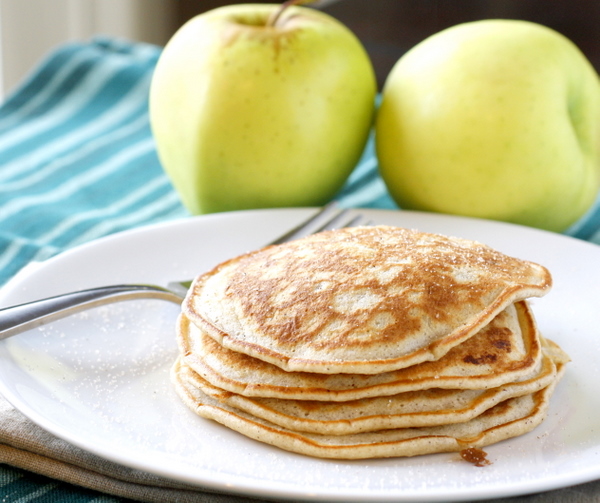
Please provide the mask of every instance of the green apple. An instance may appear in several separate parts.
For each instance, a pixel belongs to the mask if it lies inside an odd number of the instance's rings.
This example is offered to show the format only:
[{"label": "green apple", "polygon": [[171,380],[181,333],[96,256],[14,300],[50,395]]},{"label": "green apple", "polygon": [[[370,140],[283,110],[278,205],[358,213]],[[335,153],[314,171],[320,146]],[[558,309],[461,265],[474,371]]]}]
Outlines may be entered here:
[{"label": "green apple", "polygon": [[370,59],[360,42],[348,28],[330,16],[311,8],[290,6],[278,16],[280,6],[273,4],[246,4],[221,7],[197,16],[182,26],[167,44],[159,59],[152,80],[150,94],[150,121],[160,160],[187,208],[193,214],[266,207],[320,205],[332,198],[345,182],[364,149],[373,120],[376,83]]},{"label": "green apple", "polygon": [[376,150],[382,176],[393,197],[401,207],[508,221],[560,232],[579,219],[594,202],[600,183],[600,81],[591,64],[571,41],[549,28],[530,22],[511,20],[485,20],[458,25],[437,33],[408,51],[396,64],[387,78],[376,123]]}]

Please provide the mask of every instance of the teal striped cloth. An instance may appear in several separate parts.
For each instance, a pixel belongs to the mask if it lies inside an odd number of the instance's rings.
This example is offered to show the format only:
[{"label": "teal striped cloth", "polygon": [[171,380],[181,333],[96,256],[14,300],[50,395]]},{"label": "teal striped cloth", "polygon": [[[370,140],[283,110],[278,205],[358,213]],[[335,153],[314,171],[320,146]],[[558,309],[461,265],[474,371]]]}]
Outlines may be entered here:
[{"label": "teal striped cloth", "polygon": [[96,40],[89,44],[73,44],[61,48],[51,55],[24,84],[0,109],[0,281],[5,281],[29,261],[45,259],[65,249],[113,232],[162,220],[184,217],[186,213],[159,164],[150,132],[147,111],[148,86],[160,49],[150,45],[132,44],[114,40]]},{"label": "teal striped cloth", "polygon": [[[0,286],[31,261],[40,261],[66,249],[117,231],[188,216],[159,164],[149,126],[147,97],[152,71],[160,52],[159,48],[145,44],[102,38],[90,42],[65,45],[52,52],[0,108]],[[122,500],[0,464],[0,501],[73,502],[96,501],[109,502]],[[397,209],[378,174],[371,140],[360,162],[337,198],[345,206]],[[600,243],[600,204],[567,233]],[[210,501],[225,501],[212,496]]]}]

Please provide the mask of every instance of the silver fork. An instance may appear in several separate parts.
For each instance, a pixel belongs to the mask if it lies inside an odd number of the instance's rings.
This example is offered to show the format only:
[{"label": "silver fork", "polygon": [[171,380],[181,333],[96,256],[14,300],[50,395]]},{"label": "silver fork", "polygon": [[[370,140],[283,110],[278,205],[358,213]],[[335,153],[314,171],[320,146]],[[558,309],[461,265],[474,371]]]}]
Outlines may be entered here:
[{"label": "silver fork", "polygon": [[[0,309],[0,340],[10,337],[39,326],[93,307],[121,301],[136,299],[160,299],[181,304],[192,280],[184,281],[170,282],[167,289],[158,285],[142,284],[113,285],[76,291]],[[268,244],[279,244],[326,230],[363,225],[371,225],[362,216],[349,209],[340,209],[334,202],[325,206],[308,219]]]}]

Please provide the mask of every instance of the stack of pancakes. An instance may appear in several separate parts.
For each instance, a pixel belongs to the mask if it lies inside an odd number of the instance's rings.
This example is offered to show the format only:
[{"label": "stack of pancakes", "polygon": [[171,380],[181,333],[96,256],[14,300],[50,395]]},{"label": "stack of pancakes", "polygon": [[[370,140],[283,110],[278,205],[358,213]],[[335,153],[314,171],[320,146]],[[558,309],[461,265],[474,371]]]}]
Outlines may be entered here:
[{"label": "stack of pancakes", "polygon": [[272,246],[231,259],[196,279],[184,301],[178,323],[179,357],[171,373],[179,396],[193,411],[254,439],[291,451],[319,457],[350,459],[415,455],[480,447],[530,431],[544,419],[550,397],[569,357],[555,344],[541,336],[526,298],[546,295],[552,284],[550,273],[540,265],[511,257],[472,241],[387,226],[373,226],[328,231],[282,245]]}]

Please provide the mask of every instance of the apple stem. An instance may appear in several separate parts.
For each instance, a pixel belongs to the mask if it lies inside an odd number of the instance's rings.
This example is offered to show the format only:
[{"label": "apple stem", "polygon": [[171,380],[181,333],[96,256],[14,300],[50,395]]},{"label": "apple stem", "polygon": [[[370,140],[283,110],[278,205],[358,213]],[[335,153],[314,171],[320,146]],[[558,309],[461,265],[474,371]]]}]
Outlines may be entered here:
[{"label": "apple stem", "polygon": [[301,5],[311,3],[316,0],[286,0],[275,10],[273,12],[267,21],[266,26],[269,27],[275,27],[276,24],[285,10],[294,5]]}]

